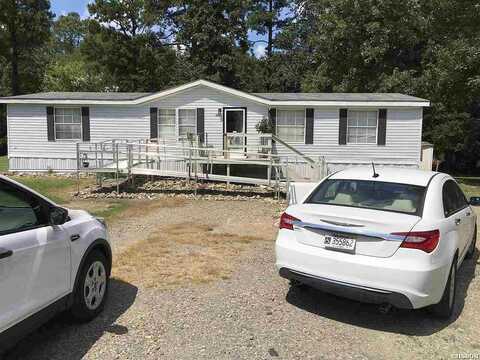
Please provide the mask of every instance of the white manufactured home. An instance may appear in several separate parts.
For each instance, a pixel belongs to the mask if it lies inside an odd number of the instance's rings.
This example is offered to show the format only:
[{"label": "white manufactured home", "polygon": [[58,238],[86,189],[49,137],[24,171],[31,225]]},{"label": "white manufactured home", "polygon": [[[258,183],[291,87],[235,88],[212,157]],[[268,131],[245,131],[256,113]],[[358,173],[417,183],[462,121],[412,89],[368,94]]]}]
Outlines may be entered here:
[{"label": "white manufactured home", "polygon": [[[116,140],[178,144],[189,134],[196,134],[198,147],[223,150],[233,143],[238,152],[250,153],[252,145],[259,146],[259,153],[267,145],[272,148],[268,150],[279,159],[293,155],[315,160],[322,159],[330,171],[352,165],[374,163],[381,166],[419,167],[421,161],[423,108],[429,106],[428,100],[401,94],[383,93],[248,93],[203,80],[197,81],[155,93],[79,93],[49,92],[0,98],[0,103],[7,104],[9,166],[11,171],[71,171],[79,168],[79,144],[98,144]],[[271,126],[272,139],[267,143],[258,140],[257,124],[262,120]]]}]

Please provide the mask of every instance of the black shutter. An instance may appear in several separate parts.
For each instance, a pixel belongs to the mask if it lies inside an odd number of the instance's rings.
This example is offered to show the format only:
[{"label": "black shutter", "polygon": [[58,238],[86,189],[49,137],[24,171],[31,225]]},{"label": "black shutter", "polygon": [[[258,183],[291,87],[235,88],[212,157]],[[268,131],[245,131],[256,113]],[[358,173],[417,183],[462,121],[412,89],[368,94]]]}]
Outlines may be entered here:
[{"label": "black shutter", "polygon": [[377,145],[386,145],[386,133],[387,109],[379,109],[378,122],[378,124]]},{"label": "black shutter", "polygon": [[313,144],[314,126],[314,109],[312,108],[307,108],[306,111],[306,116],[305,137],[305,144]]},{"label": "black shutter", "polygon": [[90,140],[90,122],[89,111],[89,107],[83,107],[81,108],[82,116],[82,138],[84,142],[89,142]]},{"label": "black shutter", "polygon": [[269,117],[270,123],[272,127],[272,134],[276,135],[276,109],[274,108],[270,108],[269,111]]},{"label": "black shutter", "polygon": [[204,108],[197,108],[197,134],[201,143],[204,143],[205,137],[205,113]]},{"label": "black shutter", "polygon": [[155,139],[158,138],[158,108],[150,108],[150,137],[151,139]]},{"label": "black shutter", "polygon": [[347,143],[347,124],[348,110],[346,109],[340,109],[339,114],[339,145],[346,145]]},{"label": "black shutter", "polygon": [[48,107],[46,108],[47,120],[47,127],[48,141],[55,141],[55,134],[54,115],[54,107]]}]

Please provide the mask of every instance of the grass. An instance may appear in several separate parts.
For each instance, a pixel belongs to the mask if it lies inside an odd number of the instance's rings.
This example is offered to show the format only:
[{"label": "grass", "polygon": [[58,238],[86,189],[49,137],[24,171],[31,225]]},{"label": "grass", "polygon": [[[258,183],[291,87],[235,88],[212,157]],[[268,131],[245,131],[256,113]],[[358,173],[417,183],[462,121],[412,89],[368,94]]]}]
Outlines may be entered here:
[{"label": "grass", "polygon": [[235,260],[248,244],[257,240],[270,240],[246,235],[241,235],[219,232],[213,227],[191,223],[182,223],[164,226],[145,240],[133,244],[117,256],[112,275],[119,279],[136,284],[140,283],[147,287],[156,287],[167,288],[188,283],[198,284],[228,278],[232,272]]},{"label": "grass", "polygon": [[[51,176],[12,176],[11,178],[36,191],[57,203],[62,204],[68,203],[71,199],[71,194],[76,191],[77,185],[76,179],[63,177]],[[91,183],[90,179],[81,179],[81,188]]]},{"label": "grass", "polygon": [[8,170],[8,157],[6,156],[0,156],[0,172],[7,172]]},{"label": "grass", "polygon": [[458,177],[456,178],[468,199],[469,198],[473,196],[480,196],[480,178],[478,177]]},{"label": "grass", "polygon": [[108,221],[110,221],[117,217],[128,209],[130,205],[129,201],[122,200],[116,201],[108,200],[104,200],[105,207],[100,208],[96,209],[94,208],[90,210],[90,213],[95,216],[103,218]]}]

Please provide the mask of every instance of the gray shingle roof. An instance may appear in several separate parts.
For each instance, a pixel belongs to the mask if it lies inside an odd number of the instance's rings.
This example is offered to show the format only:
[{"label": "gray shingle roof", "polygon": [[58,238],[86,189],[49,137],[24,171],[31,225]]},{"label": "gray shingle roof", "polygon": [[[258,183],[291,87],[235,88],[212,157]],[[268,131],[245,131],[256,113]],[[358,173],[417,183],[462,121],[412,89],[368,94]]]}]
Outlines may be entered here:
[{"label": "gray shingle roof", "polygon": [[[250,94],[269,101],[305,101],[303,102],[316,101],[361,102],[377,101],[382,102],[428,102],[428,100],[398,93],[253,93]],[[137,92],[45,92],[39,93],[14,96],[0,98],[0,100],[12,100],[27,101],[31,100],[50,101],[75,101],[79,102],[100,101],[134,101],[157,93]]]},{"label": "gray shingle roof", "polygon": [[254,93],[254,95],[273,101],[394,101],[398,102],[421,101],[429,101],[424,99],[398,93]]},{"label": "gray shingle roof", "polygon": [[83,100],[87,101],[94,100],[118,101],[135,100],[151,94],[151,93],[134,92],[130,93],[124,92],[42,92],[44,93],[39,93],[5,97],[3,99],[35,100]]}]

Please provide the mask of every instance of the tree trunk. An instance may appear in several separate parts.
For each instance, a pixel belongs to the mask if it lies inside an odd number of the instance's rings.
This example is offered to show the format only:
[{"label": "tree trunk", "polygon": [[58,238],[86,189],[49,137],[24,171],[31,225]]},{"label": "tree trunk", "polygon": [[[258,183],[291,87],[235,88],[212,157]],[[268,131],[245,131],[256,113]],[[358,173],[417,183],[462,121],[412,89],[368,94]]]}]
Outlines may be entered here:
[{"label": "tree trunk", "polygon": [[[273,49],[273,21],[274,20],[270,19],[267,25],[268,29],[267,51],[267,58],[270,59],[272,55]],[[269,0],[269,7],[268,11],[270,16],[272,16],[273,12],[273,0]]]},{"label": "tree trunk", "polygon": [[11,63],[11,83],[12,95],[18,95],[20,92],[19,85],[19,81],[18,58],[18,47],[16,33],[15,29],[11,33],[11,44],[12,48]]}]

